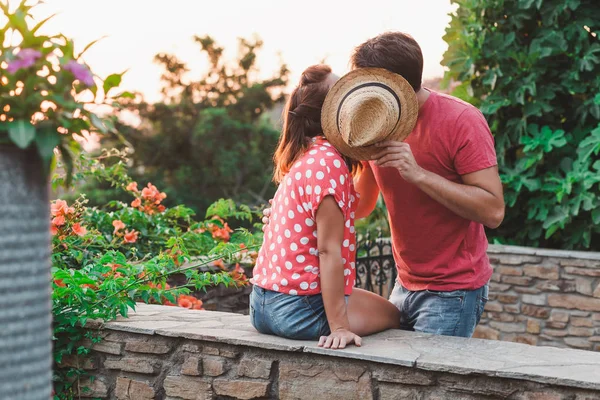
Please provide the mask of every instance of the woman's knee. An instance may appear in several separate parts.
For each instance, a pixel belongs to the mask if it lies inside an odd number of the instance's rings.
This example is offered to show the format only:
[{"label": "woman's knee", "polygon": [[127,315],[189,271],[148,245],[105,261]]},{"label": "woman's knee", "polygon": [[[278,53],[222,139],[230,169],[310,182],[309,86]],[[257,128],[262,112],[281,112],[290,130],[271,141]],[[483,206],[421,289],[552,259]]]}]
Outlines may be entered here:
[{"label": "woman's knee", "polygon": [[388,329],[399,328],[401,321],[400,311],[394,305],[384,298],[370,292],[358,289],[354,289],[348,304],[348,313],[351,325],[351,330],[360,335],[366,335],[376,333]]}]

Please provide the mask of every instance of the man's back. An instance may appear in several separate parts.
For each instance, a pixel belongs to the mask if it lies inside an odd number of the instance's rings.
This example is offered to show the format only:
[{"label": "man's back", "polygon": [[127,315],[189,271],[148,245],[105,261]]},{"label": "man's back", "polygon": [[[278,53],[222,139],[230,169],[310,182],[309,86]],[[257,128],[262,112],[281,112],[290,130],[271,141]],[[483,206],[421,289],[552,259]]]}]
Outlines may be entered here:
[{"label": "man's back", "polygon": [[[412,184],[405,181],[398,170],[391,168],[381,168],[371,162],[371,167],[388,208],[395,259],[398,266],[399,279],[403,286],[410,290],[430,290],[449,291],[463,289],[476,289],[488,282],[492,272],[486,253],[487,241],[482,224],[462,218]],[[497,165],[492,135],[484,118],[476,108],[454,97],[432,92],[420,110],[417,124],[406,142],[410,145],[416,161],[419,166],[452,182],[462,183],[461,176]]]}]

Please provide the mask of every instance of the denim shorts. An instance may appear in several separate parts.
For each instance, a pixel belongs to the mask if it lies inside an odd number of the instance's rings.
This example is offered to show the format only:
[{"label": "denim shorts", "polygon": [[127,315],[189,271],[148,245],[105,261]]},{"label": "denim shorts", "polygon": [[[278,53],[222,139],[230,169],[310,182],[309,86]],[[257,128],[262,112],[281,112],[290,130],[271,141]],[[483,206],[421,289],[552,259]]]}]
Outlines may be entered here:
[{"label": "denim shorts", "polygon": [[425,290],[419,291],[409,291],[397,281],[389,300],[400,310],[402,316],[401,329],[450,336],[471,337],[479,321],[488,300],[488,284],[474,290],[438,291]]},{"label": "denim shorts", "polygon": [[292,295],[268,290],[254,285],[250,298],[250,316],[252,325],[261,333],[299,340],[317,340],[322,336],[330,335],[330,331],[321,294],[313,295]]}]

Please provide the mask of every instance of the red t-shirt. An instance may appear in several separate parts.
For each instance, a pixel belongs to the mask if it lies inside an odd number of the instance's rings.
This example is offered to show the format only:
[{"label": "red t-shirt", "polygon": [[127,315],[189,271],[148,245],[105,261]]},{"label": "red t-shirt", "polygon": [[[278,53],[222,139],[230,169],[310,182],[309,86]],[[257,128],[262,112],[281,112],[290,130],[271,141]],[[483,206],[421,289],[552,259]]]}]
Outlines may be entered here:
[{"label": "red t-shirt", "polygon": [[351,294],[355,281],[355,267],[356,237],[354,223],[357,196],[349,170],[340,153],[323,138],[314,138],[312,145],[293,166],[279,186],[273,200],[271,217],[265,231],[264,238],[253,273],[252,283],[265,289],[295,295],[312,295],[321,293],[317,234],[316,213],[321,201],[327,196],[333,196],[342,211],[344,218],[344,239],[342,245],[346,296]]},{"label": "red t-shirt", "polygon": [[[484,285],[491,277],[492,269],[486,253],[488,244],[483,225],[461,217],[433,199],[414,185],[405,181],[397,170],[392,168],[380,168],[371,162],[371,167],[388,209],[394,256],[397,266],[399,282],[411,291],[426,290],[448,291],[466,289],[476,289]],[[420,110],[416,126],[406,141],[410,145],[416,161],[424,169],[437,174],[453,182],[462,183],[461,176],[497,165],[493,138],[485,118],[475,107],[456,98],[431,91],[430,96]]]}]

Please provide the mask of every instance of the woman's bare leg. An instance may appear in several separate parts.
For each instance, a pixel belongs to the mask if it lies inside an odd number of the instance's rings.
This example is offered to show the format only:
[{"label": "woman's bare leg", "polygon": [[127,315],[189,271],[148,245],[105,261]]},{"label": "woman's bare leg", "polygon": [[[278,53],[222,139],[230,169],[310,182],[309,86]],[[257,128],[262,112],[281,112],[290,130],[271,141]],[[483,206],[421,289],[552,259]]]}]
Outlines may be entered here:
[{"label": "woman's bare leg", "polygon": [[362,289],[354,288],[348,300],[348,315],[350,326],[350,330],[357,335],[361,336],[373,334],[388,329],[396,329],[400,328],[400,311],[391,303],[386,299],[374,293]]}]

